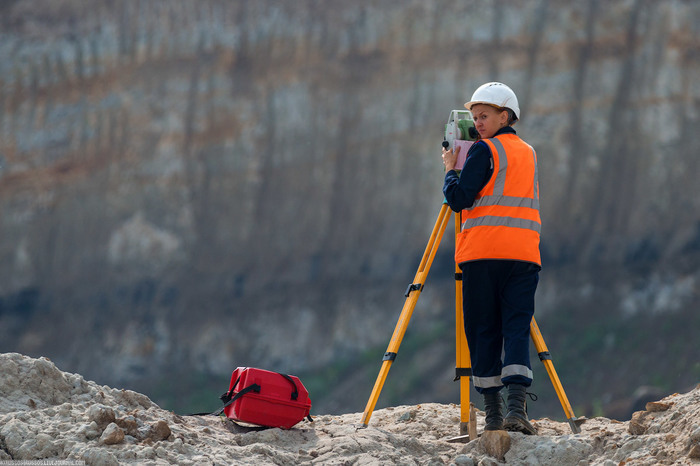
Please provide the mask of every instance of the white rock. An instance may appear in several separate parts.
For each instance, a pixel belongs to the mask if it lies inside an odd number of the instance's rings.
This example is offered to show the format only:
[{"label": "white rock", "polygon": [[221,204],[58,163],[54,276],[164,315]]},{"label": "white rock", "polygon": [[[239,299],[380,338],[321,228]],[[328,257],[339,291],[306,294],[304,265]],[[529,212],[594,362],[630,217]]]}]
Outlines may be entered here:
[{"label": "white rock", "polygon": [[32,443],[25,442],[22,448],[25,450],[24,455],[25,458],[49,458],[58,457],[63,450],[63,442],[58,441],[53,437],[43,433],[37,434]]},{"label": "white rock", "polygon": [[459,466],[474,466],[474,462],[472,458],[470,456],[461,454],[463,455],[459,455],[454,458],[454,463]]},{"label": "white rock", "polygon": [[81,458],[85,463],[90,465],[111,466],[119,466],[119,462],[115,455],[110,452],[103,449],[89,449],[84,453],[83,453]]},{"label": "white rock", "polygon": [[696,427],[692,432],[689,439],[691,443],[700,443],[700,427]]},{"label": "white rock", "polygon": [[0,436],[3,438],[9,454],[13,456],[18,455],[23,444],[29,439],[33,439],[35,434],[28,424],[18,419],[12,419],[0,428]]},{"label": "white rock", "polygon": [[[375,410],[369,427],[357,430],[360,413],[330,416],[316,416],[313,424],[305,422],[290,430],[277,429],[251,430],[212,416],[179,416],[161,409],[146,396],[127,390],[118,390],[84,381],[77,375],[62,373],[50,361],[0,353],[0,370],[9,368],[22,378],[21,386],[0,375],[0,387],[12,387],[6,398],[0,397],[0,436],[7,451],[0,449],[0,459],[66,458],[84,461],[88,464],[240,464],[244,465],[314,463],[390,464],[404,462],[427,464],[494,465],[499,463],[479,449],[477,441],[466,444],[451,444],[444,441],[458,432],[459,406],[430,403]],[[581,434],[571,435],[567,424],[544,419],[536,420],[540,435],[532,437],[510,432],[511,446],[505,456],[506,463],[527,465],[596,464],[611,466],[627,460],[644,462],[646,457],[653,456],[666,462],[688,462],[689,451],[700,441],[700,427],[695,420],[700,418],[700,387],[688,393],[674,396],[668,410],[648,414],[650,422],[661,434],[629,435],[629,422],[616,422],[603,418],[593,418],[586,423]],[[68,392],[51,397],[38,392],[40,386],[65,388]],[[414,413],[409,421],[398,421],[402,413]],[[31,409],[26,402],[30,398],[36,400],[36,409]],[[483,427],[483,413],[478,413],[478,421]]]}]

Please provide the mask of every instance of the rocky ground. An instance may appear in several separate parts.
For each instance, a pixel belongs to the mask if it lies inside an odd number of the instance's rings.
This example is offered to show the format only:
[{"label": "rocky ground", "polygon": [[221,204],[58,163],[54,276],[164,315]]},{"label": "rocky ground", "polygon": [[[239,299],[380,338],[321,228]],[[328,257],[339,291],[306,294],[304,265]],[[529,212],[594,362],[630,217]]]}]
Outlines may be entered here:
[{"label": "rocky ground", "polygon": [[[306,420],[289,430],[245,427],[215,416],[183,416],[161,409],[146,396],[132,391],[100,386],[76,374],[63,372],[46,358],[33,359],[14,352],[0,355],[0,460],[64,459],[94,465],[137,464],[279,464],[367,465],[372,464],[422,464],[490,465],[501,464],[555,465],[625,465],[700,464],[700,386],[685,394],[676,394],[648,404],[646,411],[637,412],[628,423],[595,417],[583,424],[581,434],[572,434],[568,424],[545,419],[533,420],[541,435],[527,436],[517,433],[490,433],[468,443],[451,443],[446,440],[458,434],[459,410],[458,405],[426,404],[375,410],[367,428],[358,428],[361,416],[357,413],[334,416],[316,413],[312,423]],[[483,425],[483,412],[477,415],[478,426]]]}]

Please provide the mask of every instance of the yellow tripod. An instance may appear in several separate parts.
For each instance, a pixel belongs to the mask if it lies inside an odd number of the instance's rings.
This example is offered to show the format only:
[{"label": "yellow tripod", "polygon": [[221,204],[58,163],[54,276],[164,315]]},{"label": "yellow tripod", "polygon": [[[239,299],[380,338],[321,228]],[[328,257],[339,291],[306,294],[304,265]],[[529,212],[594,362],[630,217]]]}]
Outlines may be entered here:
[{"label": "yellow tripod", "polygon": [[[362,427],[367,427],[390,368],[396,356],[416,304],[421,293],[429,271],[449,220],[450,210],[447,204],[443,203],[425,251],[413,281],[408,287],[405,294],[406,299],[398,321],[382,361],[382,365],[361,420]],[[467,436],[471,440],[476,439],[476,430],[474,409],[470,401],[470,385],[471,369],[470,356],[463,324],[462,303],[461,271],[456,264],[455,271],[457,280],[455,286],[456,302],[456,378],[460,383],[460,435]],[[569,423],[573,433],[579,433],[582,420],[576,418],[552,363],[551,356],[543,339],[534,317],[530,326],[530,333],[539,357],[545,366]],[[455,213],[455,236],[459,233],[461,225],[461,213]]]}]

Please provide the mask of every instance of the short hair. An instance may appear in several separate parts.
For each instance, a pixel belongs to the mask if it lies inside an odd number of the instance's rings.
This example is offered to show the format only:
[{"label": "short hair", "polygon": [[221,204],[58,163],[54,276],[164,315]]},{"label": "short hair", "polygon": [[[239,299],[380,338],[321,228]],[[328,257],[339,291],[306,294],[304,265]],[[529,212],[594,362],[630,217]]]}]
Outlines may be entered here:
[{"label": "short hair", "polygon": [[502,107],[492,104],[485,104],[492,107],[498,111],[499,113],[505,111],[507,112],[507,125],[510,126],[515,123],[518,119],[518,118],[513,110],[507,107]]},{"label": "short hair", "polygon": [[508,124],[509,126],[513,124],[517,121],[518,121],[518,117],[514,115],[516,114],[515,113],[512,109],[505,107],[501,109],[507,111],[508,115]]}]

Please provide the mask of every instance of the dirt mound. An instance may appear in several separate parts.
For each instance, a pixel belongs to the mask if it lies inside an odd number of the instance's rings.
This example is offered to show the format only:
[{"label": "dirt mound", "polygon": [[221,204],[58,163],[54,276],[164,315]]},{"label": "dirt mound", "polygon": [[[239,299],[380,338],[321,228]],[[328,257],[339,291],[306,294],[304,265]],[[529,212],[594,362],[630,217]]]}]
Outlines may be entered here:
[{"label": "dirt mound", "polygon": [[[129,390],[118,390],[86,381],[79,375],[62,372],[50,360],[9,353],[0,356],[0,460],[69,459],[97,465],[138,464],[393,464],[456,464],[461,465],[522,464],[542,465],[587,464],[617,465],[700,464],[700,388],[647,404],[647,411],[638,411],[628,423],[598,417],[585,423],[580,434],[571,434],[568,424],[545,419],[533,420],[541,435],[532,437],[516,433],[483,436],[469,444],[449,443],[445,440],[457,434],[459,422],[458,405],[426,404],[383,409],[374,412],[368,428],[358,428],[361,415],[356,413],[336,416],[316,415],[313,424],[305,420],[292,429],[250,429],[215,416],[182,416],[161,409],[146,396]],[[478,412],[478,425],[483,426],[483,414]]]}]

